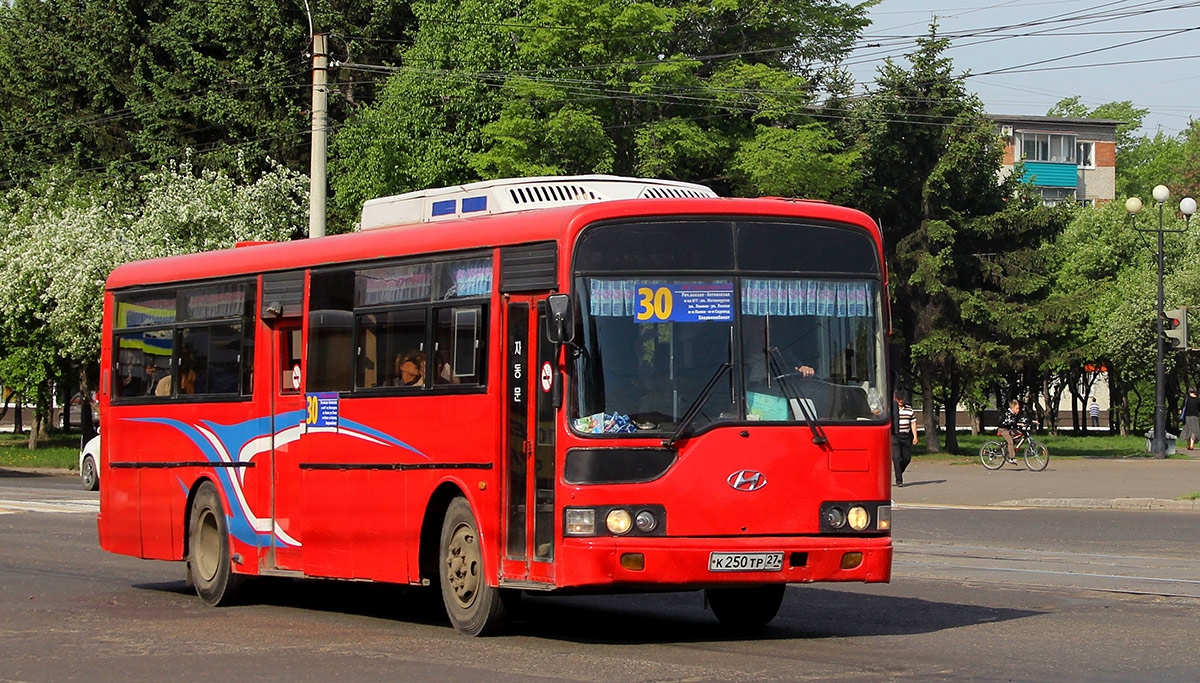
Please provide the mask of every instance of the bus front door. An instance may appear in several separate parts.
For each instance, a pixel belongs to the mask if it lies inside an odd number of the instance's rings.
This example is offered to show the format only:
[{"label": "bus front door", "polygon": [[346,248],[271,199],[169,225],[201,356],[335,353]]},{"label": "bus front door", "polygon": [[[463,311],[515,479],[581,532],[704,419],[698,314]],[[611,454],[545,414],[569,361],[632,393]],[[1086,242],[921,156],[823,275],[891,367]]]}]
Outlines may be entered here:
[{"label": "bus front door", "polygon": [[508,296],[505,308],[506,420],[503,464],[505,512],[503,555],[501,563],[501,585],[537,587],[553,585],[555,506],[555,409],[553,405],[554,383],[559,381],[555,358],[556,347],[544,341],[546,309],[545,297]]}]

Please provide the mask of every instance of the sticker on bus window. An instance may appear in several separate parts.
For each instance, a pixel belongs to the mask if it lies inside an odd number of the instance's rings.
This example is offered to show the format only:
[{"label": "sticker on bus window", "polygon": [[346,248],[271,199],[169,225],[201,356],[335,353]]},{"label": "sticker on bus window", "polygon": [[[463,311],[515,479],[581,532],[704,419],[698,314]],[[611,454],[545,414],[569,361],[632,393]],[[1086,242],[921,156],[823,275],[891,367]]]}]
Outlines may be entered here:
[{"label": "sticker on bus window", "polygon": [[336,429],[338,425],[338,415],[339,409],[337,392],[306,393],[306,404],[307,410],[305,423],[307,428],[312,429],[329,428]]},{"label": "sticker on bus window", "polygon": [[675,283],[658,285],[650,284],[639,285],[636,292],[635,318],[637,322],[731,322],[733,318],[733,283],[693,283],[685,284]]}]

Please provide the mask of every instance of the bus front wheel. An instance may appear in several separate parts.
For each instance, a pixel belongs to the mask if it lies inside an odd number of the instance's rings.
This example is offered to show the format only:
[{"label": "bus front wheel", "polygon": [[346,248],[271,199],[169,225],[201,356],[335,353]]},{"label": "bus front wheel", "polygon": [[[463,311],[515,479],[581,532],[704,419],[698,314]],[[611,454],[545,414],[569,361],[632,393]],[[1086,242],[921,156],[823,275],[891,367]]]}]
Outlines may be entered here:
[{"label": "bus front wheel", "polygon": [[705,601],[719,621],[725,626],[743,630],[759,628],[770,622],[777,614],[781,606],[786,587],[785,583],[742,588],[717,588],[705,590]]},{"label": "bus front wheel", "polygon": [[211,482],[204,482],[198,489],[192,505],[189,520],[188,573],[197,593],[208,605],[223,606],[234,604],[240,592],[245,577],[232,572],[228,530],[225,512],[216,488]]},{"label": "bus front wheel", "polygon": [[498,587],[489,585],[485,572],[477,524],[468,502],[459,496],[450,503],[444,519],[440,539],[439,581],[443,600],[449,619],[458,632],[472,636],[488,635],[495,632],[504,619],[506,611],[501,591]]}]

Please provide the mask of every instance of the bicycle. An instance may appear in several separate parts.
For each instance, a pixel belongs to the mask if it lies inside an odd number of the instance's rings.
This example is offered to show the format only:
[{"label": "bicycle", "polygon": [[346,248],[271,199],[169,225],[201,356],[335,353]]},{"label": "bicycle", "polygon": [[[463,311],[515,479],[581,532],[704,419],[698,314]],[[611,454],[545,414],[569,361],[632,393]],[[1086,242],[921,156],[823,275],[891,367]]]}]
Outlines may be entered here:
[{"label": "bicycle", "polygon": [[[1023,458],[1027,468],[1032,471],[1042,471],[1047,467],[1049,459],[1048,448],[1025,432],[1020,432],[1014,438],[1014,447],[1018,453],[1023,453]],[[1003,467],[1006,462],[1017,464],[1016,456],[1008,453],[1007,442],[1003,440],[993,440],[985,443],[980,450],[980,459],[984,467],[989,470],[997,470]]]}]

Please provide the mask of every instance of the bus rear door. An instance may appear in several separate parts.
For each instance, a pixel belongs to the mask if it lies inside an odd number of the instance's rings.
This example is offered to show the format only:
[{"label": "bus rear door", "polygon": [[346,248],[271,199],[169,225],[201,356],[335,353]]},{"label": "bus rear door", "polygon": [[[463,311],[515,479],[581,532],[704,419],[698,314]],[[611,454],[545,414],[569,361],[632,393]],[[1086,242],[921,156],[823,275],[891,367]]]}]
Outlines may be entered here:
[{"label": "bus rear door", "polygon": [[300,512],[301,500],[299,468],[300,462],[300,437],[304,432],[307,413],[305,396],[301,309],[298,298],[295,302],[284,303],[281,311],[264,317],[270,343],[257,367],[265,368],[270,437],[269,447],[262,452],[259,466],[267,491],[266,497],[269,532],[259,535],[266,547],[260,549],[260,571],[302,569],[300,547]]}]

